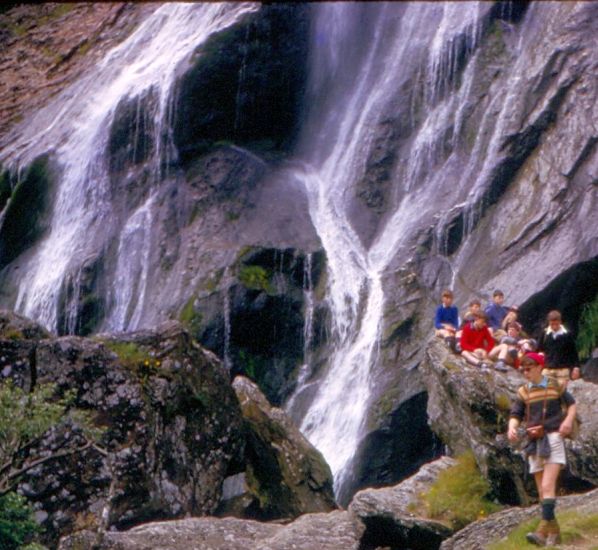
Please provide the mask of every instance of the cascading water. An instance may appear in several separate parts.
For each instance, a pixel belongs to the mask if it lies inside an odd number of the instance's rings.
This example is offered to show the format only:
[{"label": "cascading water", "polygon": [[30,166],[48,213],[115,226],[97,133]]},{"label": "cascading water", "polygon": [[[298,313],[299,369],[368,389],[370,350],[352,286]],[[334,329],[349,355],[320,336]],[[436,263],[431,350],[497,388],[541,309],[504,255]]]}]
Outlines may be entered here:
[{"label": "cascading water", "polygon": [[[169,101],[177,67],[194,49],[211,35],[231,25],[244,14],[258,8],[255,4],[184,4],[164,4],[144,21],[130,37],[106,54],[105,58],[10,138],[11,145],[4,150],[2,162],[10,167],[25,166],[42,153],[54,151],[62,172],[51,217],[51,227],[21,271],[15,309],[39,321],[51,329],[56,329],[58,291],[73,262],[84,256],[90,241],[102,234],[102,228],[112,223],[106,162],[109,131],[117,105],[125,98],[138,96],[150,88],[156,99],[153,103],[153,162],[154,184],[164,175],[162,170],[175,156],[171,128],[173,102]],[[107,330],[126,330],[138,327],[141,321],[148,267],[147,262],[152,215],[151,198],[125,221],[119,241],[113,300],[115,305],[105,322]],[[136,268],[129,270],[131,260]]]},{"label": "cascading water", "polygon": [[[319,384],[318,391],[302,421],[301,430],[323,454],[330,465],[335,479],[335,490],[339,498],[350,481],[352,460],[362,433],[371,391],[370,374],[378,358],[384,304],[383,275],[399,250],[413,220],[433,215],[434,202],[428,200],[433,178],[426,182],[419,181],[422,163],[433,163],[441,153],[434,145],[442,129],[458,120],[460,96],[454,93],[444,97],[457,69],[456,43],[460,39],[465,45],[465,55],[471,55],[479,36],[480,4],[460,4],[458,16],[452,4],[424,4],[407,5],[386,4],[371,6],[336,4],[319,6],[314,25],[314,42],[312,64],[312,117],[308,118],[301,148],[303,165],[291,174],[304,182],[309,199],[311,216],[326,251],[328,263],[328,301],[332,314],[332,352],[327,370]],[[413,142],[406,169],[393,175],[404,190],[410,192],[399,199],[392,215],[388,216],[369,248],[365,248],[349,217],[349,205],[353,197],[355,183],[364,171],[373,142],[376,127],[406,74],[426,75],[423,93],[427,113]],[[366,45],[362,51],[350,51],[352,41]],[[360,25],[366,14],[371,24]]]}]

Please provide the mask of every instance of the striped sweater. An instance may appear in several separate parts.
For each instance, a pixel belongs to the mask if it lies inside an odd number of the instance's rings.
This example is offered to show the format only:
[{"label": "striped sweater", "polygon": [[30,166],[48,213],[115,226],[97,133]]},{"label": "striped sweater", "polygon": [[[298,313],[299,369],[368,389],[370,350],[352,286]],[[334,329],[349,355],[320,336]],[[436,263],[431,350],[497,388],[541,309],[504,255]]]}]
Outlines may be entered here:
[{"label": "striped sweater", "polygon": [[[538,386],[536,385],[525,384],[518,389],[517,397],[513,404],[510,412],[510,416],[521,421],[525,420],[528,426],[538,425],[542,423],[544,403],[546,400],[546,410],[544,422],[543,422],[546,432],[554,432],[558,430],[564,418],[563,405],[567,408],[576,402],[573,396],[567,391],[554,379],[545,377],[542,384]],[[530,418],[526,418],[528,401],[529,403],[529,412]]]}]

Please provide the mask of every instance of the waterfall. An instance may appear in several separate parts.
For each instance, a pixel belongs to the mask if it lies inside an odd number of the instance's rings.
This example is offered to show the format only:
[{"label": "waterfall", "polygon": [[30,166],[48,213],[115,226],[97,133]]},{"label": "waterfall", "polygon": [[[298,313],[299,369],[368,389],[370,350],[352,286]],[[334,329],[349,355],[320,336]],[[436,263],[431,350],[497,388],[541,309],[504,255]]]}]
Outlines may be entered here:
[{"label": "waterfall", "polygon": [[[314,27],[311,66],[310,104],[315,105],[308,117],[300,147],[301,167],[292,169],[291,176],[303,181],[309,200],[311,217],[327,255],[328,280],[327,301],[332,313],[332,351],[326,371],[318,385],[318,390],[301,423],[301,430],[323,454],[333,470],[337,498],[351,481],[351,463],[363,432],[371,391],[370,374],[378,361],[385,298],[382,279],[390,263],[402,249],[403,243],[414,221],[433,215],[437,205],[430,198],[430,191],[437,183],[433,176],[421,182],[422,166],[435,164],[445,152],[438,144],[445,128],[460,121],[461,92],[446,94],[450,87],[456,88],[457,55],[471,56],[480,37],[480,3],[460,4],[457,9],[450,3],[381,4],[323,4],[318,6]],[[416,84],[422,74],[426,75],[422,91],[427,111],[417,130],[406,166],[392,175],[397,186],[407,193],[397,199],[391,214],[384,219],[369,247],[364,246],[349,214],[355,183],[366,168],[367,157],[373,145],[376,126],[388,110],[389,103],[397,96],[400,84],[411,76]],[[418,98],[405,98],[408,112],[415,113]],[[459,87],[467,95],[466,77]],[[412,116],[408,123],[413,128],[416,123]]]},{"label": "waterfall", "polygon": [[[11,135],[0,162],[13,168],[26,165],[39,155],[48,151],[54,153],[62,171],[47,233],[21,270],[24,275],[19,279],[15,309],[56,331],[58,289],[74,265],[91,247],[92,241],[110,238],[105,233],[112,223],[106,157],[109,132],[116,108],[123,99],[137,97],[149,90],[155,98],[151,113],[154,145],[152,161],[155,186],[165,174],[161,169],[177,156],[173,146],[171,125],[174,103],[170,99],[177,68],[208,36],[233,24],[244,14],[259,7],[253,4],[175,3],[161,5],[123,42],[108,52],[100,62]],[[147,274],[147,249],[152,218],[151,199],[124,221],[118,247],[115,306],[108,315],[105,326],[110,329],[129,330],[141,326]],[[134,259],[136,278],[128,271],[132,253]]]}]

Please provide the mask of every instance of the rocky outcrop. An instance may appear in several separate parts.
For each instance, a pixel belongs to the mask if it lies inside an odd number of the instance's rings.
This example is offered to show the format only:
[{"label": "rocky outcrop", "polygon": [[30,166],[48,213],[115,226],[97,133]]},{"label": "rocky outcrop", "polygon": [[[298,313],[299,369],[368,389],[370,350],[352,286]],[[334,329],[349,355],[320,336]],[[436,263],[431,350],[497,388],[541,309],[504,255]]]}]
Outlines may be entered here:
[{"label": "rocky outcrop", "polygon": [[0,138],[29,112],[45,104],[51,96],[81,75],[84,70],[131,31],[141,18],[157,6],[116,2],[109,4],[71,4],[49,3],[39,6],[10,3],[0,11],[0,64],[3,76],[0,86]]},{"label": "rocky outcrop", "polygon": [[362,542],[363,548],[376,548],[381,547],[404,548],[427,550],[439,547],[442,541],[451,536],[453,530],[443,523],[416,515],[413,510],[420,507],[420,495],[427,492],[436,480],[440,472],[455,464],[454,460],[448,457],[444,457],[421,467],[417,473],[396,486],[374,489],[366,489],[358,492],[353,498],[348,510],[359,517],[366,527]]},{"label": "rocky outcrop", "polygon": [[[458,550],[465,549],[472,550],[482,550],[506,536],[519,525],[540,516],[540,510],[536,507],[529,508],[510,508],[494,514],[486,519],[472,523],[441,544],[441,550]],[[598,491],[595,490],[586,494],[573,496],[559,497],[558,502],[557,516],[561,511],[574,510],[579,516],[588,515],[594,515],[598,513]],[[577,540],[572,547],[577,548],[590,548],[591,544],[585,546],[582,541]],[[522,547],[527,544],[522,538],[521,543]],[[570,546],[558,546],[566,549]]]},{"label": "rocky outcrop", "polygon": [[332,475],[320,452],[312,446],[292,423],[284,411],[270,405],[257,386],[248,379],[238,375],[233,383],[247,427],[245,486],[245,494],[251,498],[243,511],[243,516],[266,520],[284,518],[292,518],[307,513],[332,511],[336,506],[332,486]]},{"label": "rocky outcrop", "polygon": [[[524,382],[522,374],[513,369],[506,373],[491,372],[483,373],[477,368],[468,365],[460,358],[452,354],[440,339],[434,339],[426,349],[426,356],[420,367],[428,392],[428,410],[430,426],[453,453],[458,454],[471,449],[482,473],[490,482],[495,495],[502,503],[527,504],[535,491],[531,478],[525,475],[526,466],[520,448],[509,445],[506,434],[510,405],[518,387]],[[596,459],[598,455],[598,439],[595,425],[596,419],[592,409],[595,384],[580,381],[569,383],[568,388],[577,400],[579,415],[582,421],[579,436],[573,441],[567,440],[567,450],[570,472],[589,486],[598,485],[596,473]]]},{"label": "rocky outcrop", "polygon": [[[75,406],[91,413],[94,423],[104,431],[99,444],[100,452],[93,447],[76,454],[43,463],[24,475],[18,488],[34,506],[38,518],[47,531],[50,540],[81,525],[125,527],[145,521],[214,512],[220,499],[222,482],[230,468],[243,452],[242,420],[237,400],[228,382],[228,375],[216,357],[198,346],[178,323],[170,323],[156,330],[115,337],[106,335],[90,340],[74,337],[39,339],[44,334],[39,328],[32,333],[21,319],[4,312],[3,319],[11,319],[4,327],[0,347],[3,375],[26,387],[35,384],[54,383],[57,397],[72,389],[76,391]],[[46,436],[38,446],[42,455],[51,449],[80,446],[81,433],[77,426],[61,425]]]},{"label": "rocky outcrop", "polygon": [[150,548],[154,550],[245,550],[249,548],[256,550],[312,550],[316,548],[323,550],[359,550],[359,542],[363,527],[354,521],[347,512],[338,511],[327,514],[307,514],[286,526],[229,518],[222,519],[212,518],[199,518],[152,524],[137,527],[125,533],[106,533],[98,543],[95,534],[84,532],[69,537],[61,541],[59,550],[75,550],[92,546],[98,550],[140,550]]}]

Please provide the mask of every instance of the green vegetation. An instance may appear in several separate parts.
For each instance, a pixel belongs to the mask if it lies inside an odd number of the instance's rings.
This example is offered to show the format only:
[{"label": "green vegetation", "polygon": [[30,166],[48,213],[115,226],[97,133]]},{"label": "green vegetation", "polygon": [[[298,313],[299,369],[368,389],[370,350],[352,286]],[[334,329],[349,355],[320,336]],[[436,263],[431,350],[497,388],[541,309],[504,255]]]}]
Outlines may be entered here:
[{"label": "green vegetation", "polygon": [[248,288],[258,290],[262,290],[267,292],[271,291],[270,277],[268,271],[263,267],[255,265],[243,265],[239,268],[238,277],[243,285]]},{"label": "green vegetation", "polygon": [[[40,530],[32,515],[32,510],[23,497],[14,492],[17,484],[24,474],[48,461],[79,453],[95,445],[103,433],[94,424],[90,413],[73,407],[76,390],[67,391],[62,398],[58,397],[56,385],[52,384],[37,385],[31,392],[26,392],[13,384],[11,379],[0,383],[0,550],[42,550],[44,547],[32,541]],[[36,445],[50,430],[61,425],[68,425],[68,430],[72,432],[74,426],[84,441],[72,440],[63,446],[53,447],[43,446],[39,450]]]},{"label": "green vegetation", "polygon": [[590,357],[593,351],[598,345],[598,294],[592,302],[586,304],[583,309],[579,323],[579,329],[576,343],[581,358],[586,359]]},{"label": "green vegetation", "polygon": [[20,477],[32,467],[35,462],[49,460],[59,455],[72,454],[82,449],[61,449],[53,455],[38,456],[36,452],[23,453],[24,449],[29,448],[53,427],[66,422],[78,426],[89,446],[99,439],[102,433],[93,423],[90,413],[73,407],[76,390],[70,390],[61,398],[56,398],[56,386],[52,384],[37,385],[29,394],[9,381],[0,383],[0,495],[6,494],[14,489]]},{"label": "green vegetation", "polygon": [[[0,550],[14,550],[24,547],[22,546],[33,538],[40,530],[33,517],[33,513],[31,508],[24,497],[14,492],[10,492],[0,497]],[[34,548],[29,544],[27,548]]]},{"label": "green vegetation", "polygon": [[459,457],[456,464],[440,473],[437,480],[431,487],[428,493],[422,496],[427,508],[427,514],[431,518],[447,522],[453,529],[460,529],[472,522],[488,515],[500,509],[500,507],[486,498],[491,488],[479,471],[473,453],[469,452]]},{"label": "green vegetation", "polygon": [[[567,511],[562,513],[558,513],[557,516],[561,529],[562,544],[571,544],[581,548],[598,548],[598,514],[585,514],[574,511]],[[495,543],[488,546],[488,550],[519,550],[523,548],[536,548],[536,546],[528,543],[525,538],[526,533],[536,530],[539,519],[534,519],[520,525],[509,533],[505,538]]]},{"label": "green vegetation", "polygon": [[242,368],[245,375],[256,383],[260,388],[264,389],[264,378],[268,370],[268,363],[260,357],[244,350],[240,350],[238,353],[238,361]]},{"label": "green vegetation", "polygon": [[158,373],[161,362],[151,356],[149,352],[142,348],[137,344],[133,342],[104,341],[104,345],[118,356],[120,364],[138,377],[143,385],[148,381],[150,377]]},{"label": "green vegetation", "polygon": [[182,324],[193,334],[197,333],[200,330],[201,326],[202,317],[201,313],[197,312],[194,305],[196,298],[195,294],[191,296],[182,309],[179,315],[179,319]]}]

